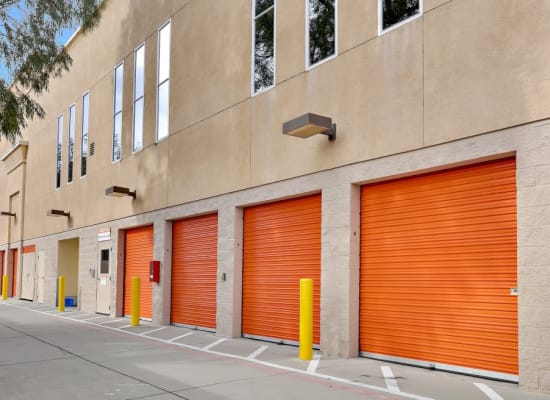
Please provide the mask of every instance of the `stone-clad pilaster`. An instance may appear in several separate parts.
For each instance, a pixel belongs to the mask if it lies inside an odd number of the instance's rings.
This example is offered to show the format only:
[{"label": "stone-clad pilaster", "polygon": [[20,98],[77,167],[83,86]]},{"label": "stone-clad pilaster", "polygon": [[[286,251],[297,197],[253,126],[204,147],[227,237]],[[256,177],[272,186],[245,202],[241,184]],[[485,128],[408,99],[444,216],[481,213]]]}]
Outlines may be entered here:
[{"label": "stone-clad pilaster", "polygon": [[544,391],[550,391],[550,124],[530,126],[521,137],[521,144],[517,153],[518,237],[519,331],[519,353],[520,385]]},{"label": "stone-clad pilaster", "polygon": [[216,330],[218,335],[229,337],[239,337],[241,333],[242,301],[242,265],[243,209],[230,206],[218,209],[218,263],[217,286],[217,326]]},{"label": "stone-clad pilaster", "polygon": [[[88,313],[96,313],[96,303],[99,266],[99,249],[104,248],[111,249],[111,242],[98,242],[97,235],[98,229],[89,229],[79,231],[79,251],[78,294],[78,306],[81,311]],[[37,255],[41,257],[41,251]]]},{"label": "stone-clad pilaster", "polygon": [[322,193],[322,215],[321,286],[321,348],[324,354],[342,357],[354,357],[358,355],[359,309],[359,187],[345,182],[332,186],[324,187]]},{"label": "stone-clad pilaster", "polygon": [[154,223],[154,240],[153,259],[160,262],[160,279],[159,283],[152,283],[153,289],[153,323],[161,325],[166,325],[170,324],[171,298],[172,254],[172,222],[161,219],[157,219]]},{"label": "stone-clad pilaster", "polygon": [[111,262],[111,277],[114,277],[113,286],[115,290],[113,298],[116,306],[111,306],[111,316],[124,316],[124,267],[125,245],[125,231],[120,229],[113,228],[111,234],[112,245]]}]

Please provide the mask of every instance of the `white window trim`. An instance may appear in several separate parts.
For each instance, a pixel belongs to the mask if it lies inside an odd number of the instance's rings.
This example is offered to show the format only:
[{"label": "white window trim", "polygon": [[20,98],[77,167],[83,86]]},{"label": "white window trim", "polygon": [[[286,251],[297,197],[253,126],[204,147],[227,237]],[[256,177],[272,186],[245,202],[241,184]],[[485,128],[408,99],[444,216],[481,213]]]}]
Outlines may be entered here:
[{"label": "white window trim", "polygon": [[[87,151],[86,162],[88,163],[89,153],[89,125],[90,103],[90,94],[89,89],[82,94],[81,99],[82,110],[81,115],[81,131],[80,142],[81,140],[80,147],[80,179],[87,177],[87,173],[83,175],[82,174],[82,153],[83,141],[83,137],[84,129],[83,131],[84,117],[84,99],[87,94],[88,98],[88,133],[87,131],[88,139],[88,146]],[[88,168],[88,164],[87,165]]]},{"label": "white window trim", "polygon": [[[111,160],[112,164],[118,163],[122,158],[122,143],[120,144],[121,148],[121,152],[120,156],[117,160],[113,160],[114,146],[115,124],[116,115],[119,114],[115,111],[116,103],[116,69],[122,66],[123,75],[122,86],[122,94],[123,96],[124,78],[124,60],[115,66],[113,70],[114,83],[113,88],[113,105],[112,114],[113,118],[112,127],[111,139],[112,143],[111,150]],[[122,118],[123,113],[124,109],[124,101],[122,96],[121,106],[120,113]],[[122,129],[121,131],[121,143],[122,141]]]},{"label": "white window trim", "polygon": [[378,34],[379,36],[398,28],[422,16],[423,14],[423,0],[419,0],[419,13],[400,22],[393,25],[387,29],[383,29],[383,18],[382,14],[383,10],[382,0],[378,0]]},{"label": "white window trim", "polygon": [[[67,152],[67,184],[69,185],[74,182],[75,168],[75,159],[74,161],[75,150],[74,146],[76,141],[75,137],[76,135],[76,103],[72,103],[69,107],[68,110],[69,122],[68,120]],[[71,177],[72,181],[69,181],[69,176],[70,150],[70,144],[71,122],[71,110],[74,106],[74,122],[75,128],[73,132],[73,176]]]},{"label": "white window trim", "polygon": [[[146,53],[145,42],[143,42],[134,49],[134,73],[133,92],[132,129],[132,154],[139,152],[143,150],[143,119],[142,122],[142,143],[141,147],[137,150],[135,150],[135,106],[136,102],[142,99],[144,104],[145,88],[145,61]],[[135,96],[136,92],[136,57],[137,51],[143,47],[144,60],[143,81],[144,86],[143,91],[143,95],[137,100]],[[144,115],[141,116],[144,117]]]},{"label": "white window trim", "polygon": [[[61,189],[62,177],[62,151],[63,139],[64,119],[64,115],[65,114],[61,113],[57,115],[56,120],[56,141],[55,139],[56,147],[56,153],[55,180],[55,190],[58,191]],[[63,125],[61,131],[61,148],[60,152],[61,156],[60,165],[60,172],[59,170],[60,177],[59,182],[59,186],[57,186],[57,162],[58,150],[57,148],[59,144],[59,121],[61,117],[63,120]]]},{"label": "white window trim", "polygon": [[[173,45],[172,35],[171,18],[161,26],[159,28],[157,32],[157,58],[156,89],[156,111],[155,134],[155,143],[158,143],[169,138],[170,122],[169,124],[170,116],[170,111],[168,117],[168,133],[164,138],[159,139],[159,134],[158,130],[159,126],[159,88],[163,83],[168,82],[168,98],[170,98],[170,85],[171,73],[172,43]],[[168,63],[168,78],[159,83],[160,54],[160,31],[168,25],[170,25],[170,49]],[[170,105],[170,101],[168,99],[168,110]]]},{"label": "white window trim", "polygon": [[335,50],[334,55],[328,57],[314,64],[310,64],[309,53],[309,47],[310,43],[309,36],[309,0],[305,0],[305,65],[305,69],[306,71],[310,70],[331,60],[338,56],[338,28],[339,24],[338,11],[338,0],[334,0],[335,14]]},{"label": "white window trim", "polygon": [[274,22],[273,20],[274,28],[274,67],[273,74],[274,72],[273,84],[270,86],[262,89],[255,92],[255,33],[256,19],[261,16],[265,13],[269,11],[270,8],[267,9],[258,16],[255,15],[255,7],[256,0],[252,0],[252,35],[251,64],[251,96],[253,97],[269,90],[276,86],[277,76],[277,42],[276,38],[277,8],[277,0],[274,0],[273,8],[274,14]]}]

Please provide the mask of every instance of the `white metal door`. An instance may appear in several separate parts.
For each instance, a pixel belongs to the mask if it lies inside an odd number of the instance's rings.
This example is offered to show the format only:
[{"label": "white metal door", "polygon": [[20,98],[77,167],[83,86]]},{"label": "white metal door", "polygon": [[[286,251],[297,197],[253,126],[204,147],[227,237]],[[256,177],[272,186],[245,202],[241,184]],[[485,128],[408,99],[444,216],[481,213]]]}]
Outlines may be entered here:
[{"label": "white metal door", "polygon": [[22,279],[21,294],[21,299],[34,300],[35,288],[35,279],[36,273],[35,254],[37,254],[33,252],[31,253],[24,253],[22,257],[22,271],[21,275]]},{"label": "white metal door", "polygon": [[97,313],[108,314],[110,313],[111,294],[110,265],[110,249],[100,249],[97,272],[96,311]]}]

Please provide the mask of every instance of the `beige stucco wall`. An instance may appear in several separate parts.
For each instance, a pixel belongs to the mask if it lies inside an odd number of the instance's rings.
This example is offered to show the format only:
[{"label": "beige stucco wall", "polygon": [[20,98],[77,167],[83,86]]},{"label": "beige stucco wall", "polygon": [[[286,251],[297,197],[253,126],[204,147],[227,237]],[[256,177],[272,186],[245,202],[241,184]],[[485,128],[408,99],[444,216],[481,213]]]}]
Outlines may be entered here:
[{"label": "beige stucco wall", "polygon": [[[550,94],[550,73],[546,67],[548,27],[543,16],[550,15],[550,7],[544,2],[487,1],[482,5],[472,0],[426,1],[424,15],[392,31],[377,36],[377,1],[338,1],[338,57],[306,71],[305,63],[305,2],[278,0],[276,14],[276,87],[252,97],[250,92],[251,52],[251,1],[226,2],[189,0],[152,2],[145,0],[108,0],[100,26],[89,35],[79,35],[68,45],[74,61],[71,71],[51,83],[50,91],[39,98],[48,113],[47,119],[32,121],[25,133],[30,141],[25,215],[30,221],[24,229],[26,239],[103,222],[370,159],[395,154],[548,117],[546,104]],[[169,19],[172,23],[170,137],[155,144],[157,31]],[[144,42],[146,47],[144,150],[131,154],[133,51]],[[281,135],[281,123],[305,112],[314,112],[331,116],[338,125],[338,139],[331,144],[323,136],[303,140]],[[111,163],[113,76],[114,67],[124,60],[123,160]],[[95,144],[95,154],[88,159],[88,176],[80,179],[80,136],[82,94],[90,92],[90,119],[89,142]],[[68,108],[73,102],[76,106],[75,180],[67,185]],[[65,116],[62,182],[61,189],[55,190],[56,116]],[[105,187],[119,185],[137,189],[138,200],[106,198]],[[71,210],[72,220],[45,218],[47,208]]]},{"label": "beige stucco wall", "polygon": [[[4,217],[0,219],[0,245],[6,244],[8,241],[8,228],[9,220]],[[7,211],[9,202],[9,198],[3,190],[0,196],[0,211]],[[7,178],[4,167],[3,163],[0,163],[0,188],[7,188]]]},{"label": "beige stucco wall", "polygon": [[2,166],[0,182],[1,192],[0,211],[7,212],[15,214],[15,216],[0,216],[0,245],[5,245],[23,240],[24,234],[25,216],[23,212],[25,197],[25,185],[27,150],[27,141],[20,140],[15,143],[2,146],[3,153],[0,153],[0,158]]},{"label": "beige stucco wall", "polygon": [[434,144],[544,118],[548,116],[547,102],[550,91],[550,73],[546,61],[550,56],[550,48],[545,40],[550,34],[550,26],[546,23],[550,12],[550,3],[536,0],[519,2],[493,0],[480,2],[475,0],[450,1],[424,16],[425,141],[427,145]]}]

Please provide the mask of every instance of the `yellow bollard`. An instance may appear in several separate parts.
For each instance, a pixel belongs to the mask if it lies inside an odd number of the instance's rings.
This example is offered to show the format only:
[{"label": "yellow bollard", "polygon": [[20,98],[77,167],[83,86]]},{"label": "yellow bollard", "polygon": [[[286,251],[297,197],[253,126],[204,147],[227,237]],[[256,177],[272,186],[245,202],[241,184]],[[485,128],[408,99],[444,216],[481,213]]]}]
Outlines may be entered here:
[{"label": "yellow bollard", "polygon": [[299,358],[302,360],[312,360],[313,356],[313,279],[300,279],[300,321],[299,344]]},{"label": "yellow bollard", "polygon": [[130,326],[139,326],[140,310],[140,277],[132,277],[132,292],[131,315],[131,321]]},{"label": "yellow bollard", "polygon": [[7,300],[8,296],[8,275],[3,275],[2,282],[2,298],[5,302]]},{"label": "yellow bollard", "polygon": [[65,310],[65,280],[64,276],[59,276],[58,281],[58,311],[60,312],[64,312]]}]

